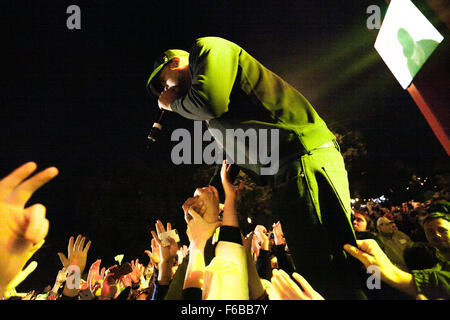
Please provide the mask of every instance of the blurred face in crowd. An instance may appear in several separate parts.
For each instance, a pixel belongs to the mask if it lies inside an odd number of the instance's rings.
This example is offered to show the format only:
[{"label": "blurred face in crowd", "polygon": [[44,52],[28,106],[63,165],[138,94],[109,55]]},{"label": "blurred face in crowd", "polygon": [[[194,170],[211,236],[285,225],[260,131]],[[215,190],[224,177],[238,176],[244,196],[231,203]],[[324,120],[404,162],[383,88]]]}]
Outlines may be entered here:
[{"label": "blurred face in crowd", "polygon": [[355,231],[362,232],[367,231],[367,222],[364,216],[365,215],[363,215],[359,213],[354,213],[354,217],[352,221],[353,227]]},{"label": "blurred face in crowd", "polygon": [[449,238],[450,222],[444,219],[440,218],[438,219],[434,219],[425,223],[424,228],[425,234],[429,243],[438,249],[442,251],[446,251],[450,250],[450,240]]},{"label": "blurred face in crowd", "polygon": [[392,221],[390,222],[384,222],[378,226],[378,230],[383,233],[386,234],[390,235],[394,233],[397,229],[397,228],[394,222]]},{"label": "blurred face in crowd", "polygon": [[212,186],[207,186],[209,187],[198,188],[195,190],[194,197],[198,196],[203,203],[205,210],[203,217],[206,221],[211,223],[216,222],[219,218],[219,197],[218,192],[216,188]]}]

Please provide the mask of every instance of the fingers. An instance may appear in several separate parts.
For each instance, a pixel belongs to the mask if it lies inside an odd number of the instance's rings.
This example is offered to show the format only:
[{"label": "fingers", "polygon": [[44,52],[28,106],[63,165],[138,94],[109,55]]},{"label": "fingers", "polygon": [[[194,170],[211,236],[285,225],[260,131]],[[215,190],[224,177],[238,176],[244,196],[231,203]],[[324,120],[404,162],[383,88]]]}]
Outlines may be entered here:
[{"label": "fingers", "polygon": [[79,234],[75,240],[72,251],[74,252],[78,251],[79,245],[82,238],[81,234],[80,236]]},{"label": "fingers", "polygon": [[[35,191],[55,177],[58,173],[58,170],[54,167],[50,167],[38,173],[32,177],[16,186],[12,192],[7,197],[6,202],[19,206],[24,207],[26,203],[30,198]],[[8,185],[10,187],[15,184],[13,183]],[[28,170],[29,170],[33,167],[31,164]],[[15,181],[18,181],[17,177]]]},{"label": "fingers", "polygon": [[37,167],[36,163],[32,162],[28,162],[17,168],[12,172],[1,180],[0,181],[0,202],[6,199],[14,189],[17,186],[27,177],[33,172],[35,171]]},{"label": "fingers", "polygon": [[157,220],[156,225],[155,223],[156,229],[158,236],[159,237],[161,233],[164,233],[165,231],[164,227],[161,221],[159,220]]},{"label": "fingers", "polygon": [[286,272],[281,269],[273,269],[273,282],[274,286],[277,290],[280,296],[285,299],[302,299],[302,300],[307,298],[300,288],[298,286],[289,276]]},{"label": "fingers", "polygon": [[72,235],[69,239],[68,248],[68,256],[70,257],[72,255],[73,251],[74,238]]},{"label": "fingers", "polygon": [[68,260],[63,253],[59,252],[57,254],[61,262],[64,267],[68,267]]},{"label": "fingers", "polygon": [[38,264],[36,261],[31,261],[25,269],[20,272],[21,277],[23,277],[21,281],[19,282],[21,282],[28,277],[28,275],[34,271],[37,268]]},{"label": "fingers", "polygon": [[82,251],[84,244],[86,238],[84,237],[82,237],[78,245],[77,250],[78,251]]},{"label": "fingers", "polygon": [[155,231],[152,230],[151,233],[153,237],[153,240],[156,241],[157,244],[160,245],[161,245],[161,241],[158,236],[155,232]]},{"label": "fingers", "polygon": [[[219,194],[217,189],[213,186],[209,186],[208,189],[209,187],[212,191],[214,195],[218,200],[219,198]],[[200,200],[201,204],[202,203],[204,202]]]},{"label": "fingers", "polygon": [[49,225],[49,221],[45,218],[46,208],[40,204],[36,204],[24,210],[24,214],[28,222],[26,229],[25,228],[24,238],[29,241],[33,243],[37,243],[44,239],[48,233]]},{"label": "fingers", "polygon": [[[184,203],[182,206],[184,212],[188,211],[189,207],[191,207],[194,202],[199,199],[199,197],[197,194],[196,196],[188,198]],[[197,190],[196,191],[197,193]]]},{"label": "fingers", "polygon": [[154,253],[158,251],[159,249],[159,244],[155,238],[154,236],[151,242],[152,242],[152,253]]},{"label": "fingers", "polygon": [[185,213],[184,217],[187,224],[193,219],[197,219],[197,218],[201,217],[195,210],[193,207],[189,207],[187,211],[185,211]]},{"label": "fingers", "polygon": [[351,245],[347,244],[345,245],[344,246],[344,250],[346,251],[355,258],[359,260],[361,262],[367,267],[370,263],[369,262],[369,258],[367,254],[359,249]]},{"label": "fingers", "polygon": [[292,276],[300,285],[303,289],[305,291],[309,293],[315,291],[307,281],[299,274],[295,272],[292,275]]},{"label": "fingers", "polygon": [[88,244],[87,242],[86,246],[83,250],[84,253],[87,254],[91,245],[91,241],[88,241]]}]

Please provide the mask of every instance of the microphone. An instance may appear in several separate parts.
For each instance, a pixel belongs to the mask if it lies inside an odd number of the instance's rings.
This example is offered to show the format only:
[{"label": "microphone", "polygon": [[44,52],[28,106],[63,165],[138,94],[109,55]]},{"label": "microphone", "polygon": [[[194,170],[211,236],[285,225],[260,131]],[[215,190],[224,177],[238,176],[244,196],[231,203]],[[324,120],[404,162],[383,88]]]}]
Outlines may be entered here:
[{"label": "microphone", "polygon": [[156,122],[154,122],[151,130],[147,138],[152,142],[156,142],[157,141],[157,137],[162,130],[162,124],[161,126],[162,119],[164,115],[165,111],[163,110],[161,110],[160,116]]}]

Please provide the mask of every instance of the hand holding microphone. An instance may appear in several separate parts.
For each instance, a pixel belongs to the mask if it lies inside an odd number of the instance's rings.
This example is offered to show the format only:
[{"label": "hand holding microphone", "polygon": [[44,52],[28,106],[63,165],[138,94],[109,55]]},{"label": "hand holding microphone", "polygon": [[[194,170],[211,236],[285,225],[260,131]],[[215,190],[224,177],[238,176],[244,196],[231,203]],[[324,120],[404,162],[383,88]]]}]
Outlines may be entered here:
[{"label": "hand holding microphone", "polygon": [[171,103],[177,99],[179,95],[179,87],[175,86],[167,89],[161,93],[158,99],[158,105],[161,110],[160,115],[156,122],[154,122],[150,133],[147,138],[152,142],[157,142],[157,136],[162,130],[162,120],[166,111],[172,111],[171,106],[170,108]]},{"label": "hand holding microphone", "polygon": [[159,108],[163,110],[172,111],[171,107],[171,103],[176,100],[179,96],[179,88],[178,86],[174,86],[167,89],[161,93],[158,99],[158,104]]}]

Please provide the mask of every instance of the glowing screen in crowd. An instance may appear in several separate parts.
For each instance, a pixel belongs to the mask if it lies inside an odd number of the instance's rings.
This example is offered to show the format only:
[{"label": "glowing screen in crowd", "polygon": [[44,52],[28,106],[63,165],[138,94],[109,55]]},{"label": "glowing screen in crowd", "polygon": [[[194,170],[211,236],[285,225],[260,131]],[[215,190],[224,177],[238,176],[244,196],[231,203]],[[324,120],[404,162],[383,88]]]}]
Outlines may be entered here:
[{"label": "glowing screen in crowd", "polygon": [[406,89],[425,62],[443,39],[443,37],[417,8],[410,0],[392,0],[387,11],[375,43],[375,48],[391,71],[404,89]]}]

